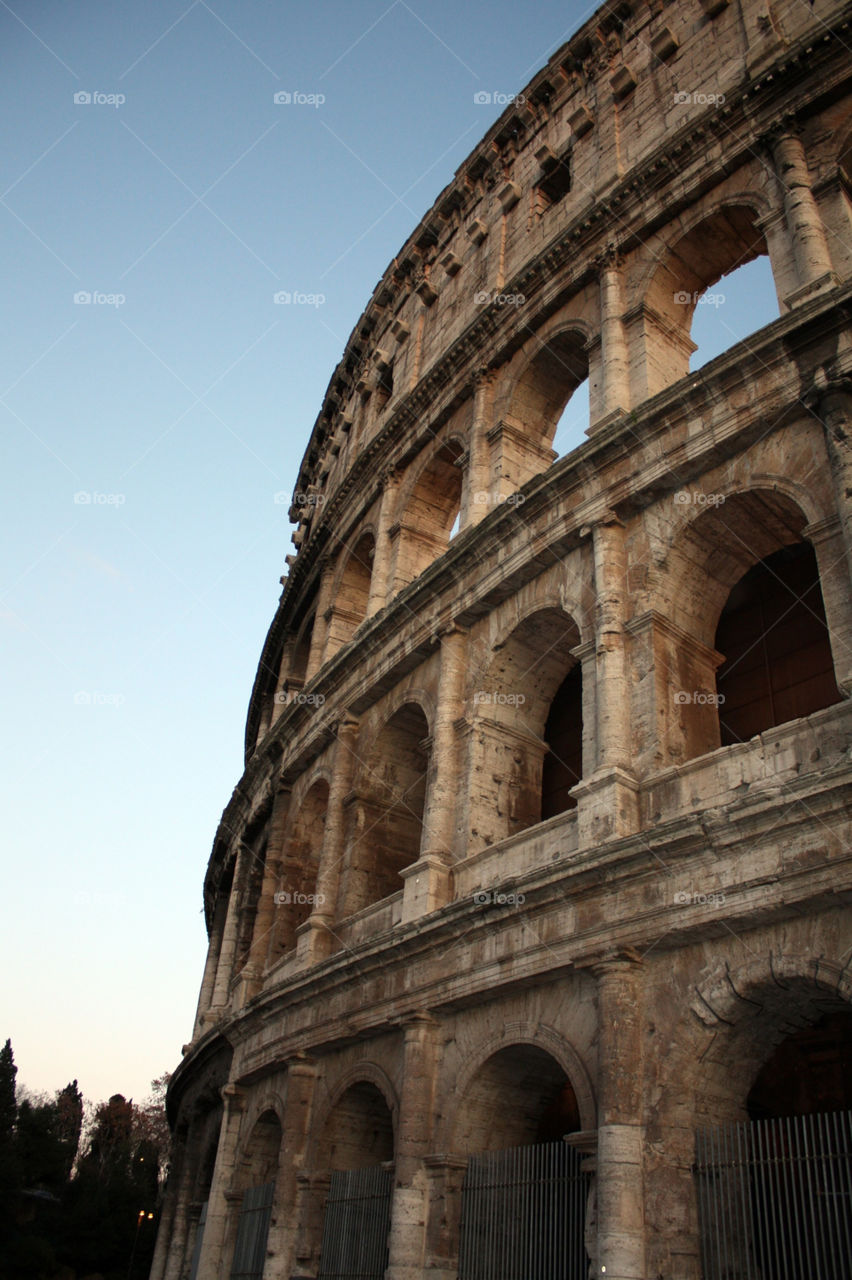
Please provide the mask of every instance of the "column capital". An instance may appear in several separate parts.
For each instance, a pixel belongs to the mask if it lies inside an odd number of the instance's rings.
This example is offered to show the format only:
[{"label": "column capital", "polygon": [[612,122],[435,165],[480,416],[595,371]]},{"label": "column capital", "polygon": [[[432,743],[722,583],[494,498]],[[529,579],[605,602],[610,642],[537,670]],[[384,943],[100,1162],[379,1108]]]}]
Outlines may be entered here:
[{"label": "column capital", "polygon": [[475,390],[485,389],[491,386],[497,377],[497,369],[490,366],[481,365],[474,369],[472,375],[472,382]]},{"label": "column capital", "polygon": [[618,269],[624,264],[624,256],[619,248],[614,242],[610,242],[594,256],[593,262],[596,272],[600,275],[608,269]]},{"label": "column capital", "polygon": [[637,973],[643,965],[643,956],[632,947],[623,947],[577,962],[577,968],[589,969],[596,978],[600,979],[612,976]]}]

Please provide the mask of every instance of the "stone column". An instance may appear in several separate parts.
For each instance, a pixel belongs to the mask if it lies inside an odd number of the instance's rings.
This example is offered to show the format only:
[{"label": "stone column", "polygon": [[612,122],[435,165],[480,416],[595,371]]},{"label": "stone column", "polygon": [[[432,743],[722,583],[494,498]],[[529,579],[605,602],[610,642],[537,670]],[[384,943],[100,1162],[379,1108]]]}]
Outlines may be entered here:
[{"label": "stone column", "polygon": [[477,523],[491,510],[491,446],[487,435],[493,425],[493,405],[496,374],[494,370],[482,369],[477,372],[474,384],[474,402],[469,444],[466,493],[463,504],[464,518],[461,524],[462,530]]},{"label": "stone column", "polygon": [[594,770],[587,773],[584,760],[584,778],[573,791],[578,800],[578,827],[581,846],[628,834],[638,829],[639,821],[638,784],[631,770],[630,691],[627,675],[626,635],[624,626],[626,610],[626,555],[623,524],[611,513],[592,528],[596,603],[596,652],[595,679],[597,754]]},{"label": "stone column", "polygon": [[384,1280],[421,1280],[424,1268],[429,1197],[429,1177],[423,1161],[431,1147],[434,1104],[438,1025],[429,1014],[414,1014],[404,1025],[404,1062],[395,1158],[395,1174],[389,1242],[389,1264]]},{"label": "stone column", "polygon": [[234,1171],[240,1124],[245,1104],[245,1092],[236,1085],[228,1084],[221,1091],[224,1104],[224,1111],[208,1204],[207,1216],[199,1260],[198,1280],[216,1280],[228,1274],[230,1259],[223,1258],[224,1246],[228,1231],[231,1209],[229,1191]]},{"label": "stone column", "polygon": [[227,913],[223,931],[210,1010],[210,1015],[215,1016],[216,1012],[225,1009],[229,1002],[230,984],[232,979],[240,928],[240,904],[249,861],[255,855],[247,846],[240,844],[236,857],[232,884],[228,902]]},{"label": "stone column", "polygon": [[212,1004],[214,989],[228,909],[228,900],[220,896],[215,905],[211,925],[208,949],[203,978],[194,1024],[193,1039],[197,1038],[204,1031],[204,1017]]},{"label": "stone column", "polygon": [[375,545],[372,571],[366,616],[370,617],[384,608],[388,600],[392,543],[390,531],[395,520],[397,500],[401,478],[399,472],[391,471],[384,479]]},{"label": "stone column", "polygon": [[[179,1149],[179,1153],[173,1163],[169,1178],[169,1187],[159,1227],[149,1280],[164,1280],[171,1273],[175,1275],[179,1274],[186,1250],[186,1240],[188,1225],[188,1203],[192,1184],[191,1165],[187,1151],[188,1133],[184,1133]],[[173,1151],[178,1147],[175,1139]]]},{"label": "stone column", "polygon": [[297,1177],[304,1164],[313,1108],[318,1071],[316,1063],[301,1054],[287,1062],[287,1089],[284,1110],[281,1154],[275,1186],[274,1199],[267,1251],[276,1260],[271,1266],[271,1273],[276,1277],[290,1277],[296,1270],[296,1251],[300,1225],[293,1208],[297,1198]]},{"label": "stone column", "polygon": [[595,424],[598,428],[619,413],[627,412],[630,407],[629,378],[629,357],[624,322],[624,302],[622,268],[622,260],[612,245],[595,260],[599,272],[602,358],[601,363],[602,391],[601,396],[601,420]]},{"label": "stone column", "polygon": [[592,966],[598,983],[598,1136],[596,1178],[598,1223],[596,1273],[610,1280],[645,1280],[645,1243],[643,1181],[642,1052],[641,1017],[642,988],[640,963],[632,958],[614,958]]},{"label": "stone column", "polygon": [[770,137],[770,146],[777,175],[783,191],[785,216],[800,287],[784,301],[791,305],[823,289],[832,287],[836,282],[833,272],[824,225],[812,191],[807,161],[801,139],[795,130],[795,123],[785,121]]},{"label": "stone column", "polygon": [[345,715],[337,725],[337,738],[317,880],[316,905],[307,923],[309,927],[299,939],[299,951],[308,963],[315,963],[331,954],[334,948],[333,929],[337,919],[338,900],[342,863],[345,851],[346,821],[346,800],[351,790],[357,756],[359,723],[357,717]]},{"label": "stone column", "polygon": [[452,624],[441,636],[440,667],[436,710],[432,730],[432,754],[430,764],[430,782],[425,808],[419,860],[402,872],[404,881],[402,923],[434,910],[448,901],[451,885],[451,866],[455,845],[456,807],[459,779],[459,755],[456,723],[463,715],[463,695],[467,661],[467,631]]},{"label": "stone column", "polygon": [[830,383],[823,376],[808,399],[808,403],[815,402],[815,412],[823,427],[837,515],[841,524],[848,568],[852,575],[852,379],[843,378]]}]

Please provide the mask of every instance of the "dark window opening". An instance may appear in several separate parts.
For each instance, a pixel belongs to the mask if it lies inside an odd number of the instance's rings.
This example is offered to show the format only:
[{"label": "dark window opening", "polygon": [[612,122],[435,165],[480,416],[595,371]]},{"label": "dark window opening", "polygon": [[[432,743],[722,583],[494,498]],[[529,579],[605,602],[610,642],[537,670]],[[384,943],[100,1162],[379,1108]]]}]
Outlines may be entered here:
[{"label": "dark window opening", "polygon": [[544,174],[538,184],[538,188],[546,198],[550,205],[557,204],[571,189],[570,156],[565,156],[558,159]]},{"label": "dark window opening", "polygon": [[758,563],[735,585],[720,616],[714,647],[726,657],[717,672],[721,745],[744,741],[765,730],[829,706],[839,701],[816,559],[811,544],[801,543],[779,550]]},{"label": "dark window opening", "polygon": [[571,789],[580,781],[582,774],[582,683],[581,665],[577,662],[557,691],[552,703],[545,727],[545,737],[549,750],[543,762],[542,783],[542,821],[576,807],[576,799],[570,795]]}]

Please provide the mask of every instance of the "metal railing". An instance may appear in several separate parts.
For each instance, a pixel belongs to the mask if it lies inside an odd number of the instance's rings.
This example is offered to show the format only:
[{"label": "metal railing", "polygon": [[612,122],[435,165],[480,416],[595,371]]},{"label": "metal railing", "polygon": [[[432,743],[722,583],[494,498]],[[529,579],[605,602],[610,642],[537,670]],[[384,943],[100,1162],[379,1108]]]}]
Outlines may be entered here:
[{"label": "metal railing", "polygon": [[695,1173],[698,1196],[703,1280],[852,1280],[852,1111],[755,1121],[705,1129],[697,1131]]},{"label": "metal railing", "polygon": [[245,1191],[239,1215],[234,1256],[230,1276],[232,1280],[262,1280],[266,1254],[267,1241],[272,1209],[274,1182],[249,1188]]},{"label": "metal railing", "polygon": [[589,1187],[588,1176],[581,1171],[582,1155],[563,1141],[483,1154],[470,1158],[463,1185],[458,1280],[586,1280],[589,1260],[584,1245],[585,1214]]},{"label": "metal railing", "polygon": [[318,1280],[382,1280],[388,1263],[388,1241],[393,1183],[393,1170],[386,1167],[376,1167],[332,1173],[325,1212]]}]

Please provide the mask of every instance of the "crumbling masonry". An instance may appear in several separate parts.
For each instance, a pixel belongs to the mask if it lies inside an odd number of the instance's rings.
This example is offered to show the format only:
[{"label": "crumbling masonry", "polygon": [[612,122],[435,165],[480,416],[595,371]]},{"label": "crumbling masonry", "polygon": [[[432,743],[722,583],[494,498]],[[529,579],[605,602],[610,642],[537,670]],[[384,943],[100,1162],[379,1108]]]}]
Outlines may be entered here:
[{"label": "crumbling masonry", "polygon": [[[852,75],[850,11],[824,0],[626,0],[597,12],[502,113],[387,269],[335,369],[303,462],[292,509],[295,551],[260,662],[248,715],[245,768],[216,835],[204,889],[210,943],[193,1036],[169,1089],[174,1155],[152,1280],[361,1276],[403,1280],[552,1280],[591,1274],[618,1280],[714,1280],[718,1276],[848,1277],[849,1152],[852,968],[848,802],[852,676]],[[760,254],[769,257],[779,317],[691,374],[692,314],[707,288]],[[551,446],[565,404],[589,386],[586,442],[559,459]],[[746,1154],[759,1138],[778,1154],[778,1117],[788,1117],[789,1186]],[[823,1155],[794,1169],[793,1146],[808,1131]]]}]

